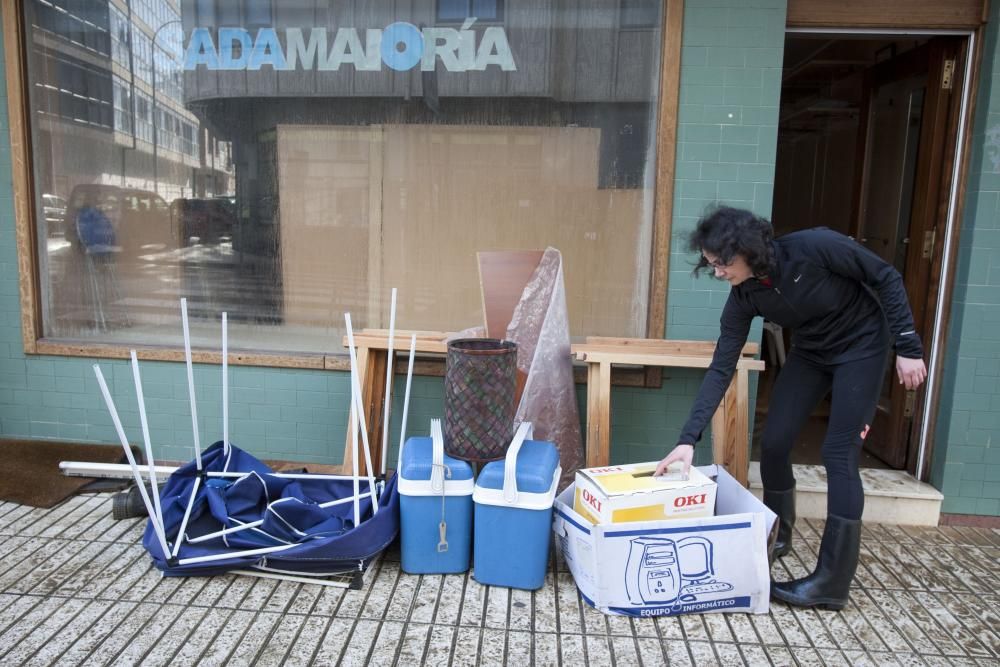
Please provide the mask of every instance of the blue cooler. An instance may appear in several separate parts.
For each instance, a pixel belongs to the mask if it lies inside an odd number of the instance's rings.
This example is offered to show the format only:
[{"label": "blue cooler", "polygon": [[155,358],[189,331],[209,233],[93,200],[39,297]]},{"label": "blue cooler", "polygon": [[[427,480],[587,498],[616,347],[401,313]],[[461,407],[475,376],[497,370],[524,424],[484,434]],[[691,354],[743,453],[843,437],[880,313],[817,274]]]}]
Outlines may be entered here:
[{"label": "blue cooler", "polygon": [[406,572],[414,574],[438,574],[466,572],[469,568],[472,525],[472,495],[474,487],[473,472],[468,463],[445,455],[440,420],[431,420],[431,437],[411,437],[405,443],[400,457],[398,490],[400,495],[401,543],[401,567]]},{"label": "blue cooler", "polygon": [[474,579],[483,584],[533,590],[543,586],[548,563],[553,503],[561,473],[558,451],[553,443],[526,439],[531,429],[530,423],[522,423],[509,447],[505,460],[492,462],[483,468],[476,483],[474,494],[475,516]]}]

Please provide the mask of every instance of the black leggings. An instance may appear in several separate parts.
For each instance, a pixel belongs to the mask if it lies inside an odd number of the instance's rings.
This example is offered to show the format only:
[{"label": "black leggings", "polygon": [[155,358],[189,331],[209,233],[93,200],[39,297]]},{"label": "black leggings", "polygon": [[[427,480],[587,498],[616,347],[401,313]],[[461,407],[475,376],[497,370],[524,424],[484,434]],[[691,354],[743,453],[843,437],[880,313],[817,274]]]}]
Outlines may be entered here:
[{"label": "black leggings", "polygon": [[863,487],[859,474],[859,456],[863,439],[873,420],[884,377],[887,354],[834,365],[822,364],[804,359],[793,351],[780,371],[769,401],[768,413],[762,438],[761,465],[762,482],[765,489],[779,491],[790,489],[795,483],[790,458],[791,448],[814,408],[827,393],[832,391],[831,410],[827,430],[822,446],[822,457],[828,480],[827,513],[850,519],[861,519],[864,503]]}]

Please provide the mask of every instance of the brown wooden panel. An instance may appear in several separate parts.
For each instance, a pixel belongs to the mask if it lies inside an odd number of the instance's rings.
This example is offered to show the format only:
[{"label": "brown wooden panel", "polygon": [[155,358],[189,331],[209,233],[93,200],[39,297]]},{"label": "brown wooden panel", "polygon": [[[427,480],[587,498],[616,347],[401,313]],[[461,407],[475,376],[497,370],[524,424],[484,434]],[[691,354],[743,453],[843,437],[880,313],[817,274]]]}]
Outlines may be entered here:
[{"label": "brown wooden panel", "polygon": [[24,32],[20,12],[9,7],[3,11],[3,32],[5,56],[5,72],[7,81],[10,148],[18,268],[22,334],[24,353],[36,353],[36,339],[41,333],[39,295],[35,267],[37,252],[35,241],[32,205],[34,201],[33,184],[30,176],[31,152],[30,135],[28,124],[27,97],[25,93],[26,63],[22,56]]},{"label": "brown wooden panel", "polygon": [[884,0],[877,2],[870,0],[840,0],[834,3],[827,0],[788,0],[787,25],[791,27],[929,28],[974,29],[984,23],[986,10],[984,0]]},{"label": "brown wooden panel", "polygon": [[544,251],[483,251],[477,253],[479,267],[480,281],[487,338],[505,338],[507,329],[515,309],[527,284],[542,258]]}]

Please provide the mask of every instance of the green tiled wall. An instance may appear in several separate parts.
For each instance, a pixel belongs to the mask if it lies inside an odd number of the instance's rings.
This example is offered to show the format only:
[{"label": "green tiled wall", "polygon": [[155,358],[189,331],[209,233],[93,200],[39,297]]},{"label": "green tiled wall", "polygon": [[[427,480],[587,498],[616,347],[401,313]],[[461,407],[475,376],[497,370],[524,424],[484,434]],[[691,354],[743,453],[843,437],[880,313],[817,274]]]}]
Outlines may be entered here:
[{"label": "green tiled wall", "polygon": [[[690,257],[684,250],[684,237],[707,205],[718,200],[770,214],[774,167],[785,11],[785,0],[688,0],[685,7],[672,250],[666,336],[674,338],[714,339],[727,287],[708,278],[691,279]],[[25,357],[22,348],[5,98],[0,101],[0,337],[0,433],[9,436],[116,442],[113,428],[99,396],[89,360]],[[339,463],[346,426],[348,385],[345,373],[231,367],[231,439],[260,456]],[[615,389],[612,417],[615,462],[659,458],[674,441],[700,381],[701,372],[671,372],[661,390]],[[172,363],[143,363],[142,370],[152,437],[159,457],[186,460],[193,454],[184,365]],[[221,438],[220,371],[214,366],[197,366],[196,377],[202,444]],[[130,371],[125,362],[102,360],[102,366],[131,439],[141,438]],[[410,409],[410,428],[425,430],[428,418],[441,415],[442,382],[434,378],[416,378]],[[392,443],[397,441],[401,408],[394,411]],[[402,379],[397,379],[397,395],[402,395]],[[703,461],[709,448],[701,447]]]},{"label": "green tiled wall", "polygon": [[[690,0],[685,2],[675,190],[666,333],[667,338],[715,340],[719,332],[718,318],[730,287],[706,276],[695,279],[691,274],[693,256],[686,250],[686,237],[708,205],[717,202],[747,208],[767,217],[771,214],[785,22],[785,0],[746,2],[739,0]],[[612,410],[613,444],[612,458],[616,462],[659,459],[674,444],[703,376],[703,371],[671,369],[662,390],[623,389],[614,391]],[[699,463],[711,461],[708,432],[696,450]],[[760,340],[760,322],[756,322],[750,338]]]},{"label": "green tiled wall", "polygon": [[945,494],[942,512],[1000,516],[1000,288],[1000,143],[1000,41],[998,37],[1000,5],[991,3],[984,45],[976,112],[973,125],[967,192],[960,236],[951,318],[949,325],[937,429],[935,433],[931,482]]}]

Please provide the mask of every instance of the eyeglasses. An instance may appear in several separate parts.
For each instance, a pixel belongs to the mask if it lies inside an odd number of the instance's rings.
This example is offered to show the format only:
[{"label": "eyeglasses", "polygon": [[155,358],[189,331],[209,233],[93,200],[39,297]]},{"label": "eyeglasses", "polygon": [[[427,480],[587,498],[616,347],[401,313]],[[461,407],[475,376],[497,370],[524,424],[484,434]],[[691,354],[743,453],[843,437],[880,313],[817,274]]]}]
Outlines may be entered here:
[{"label": "eyeglasses", "polygon": [[703,256],[705,263],[710,267],[714,269],[725,269],[732,265],[732,261],[728,262],[724,262],[720,259],[712,260],[707,257]]}]

